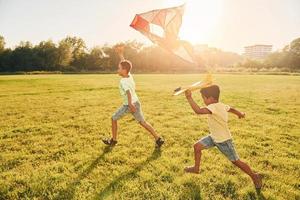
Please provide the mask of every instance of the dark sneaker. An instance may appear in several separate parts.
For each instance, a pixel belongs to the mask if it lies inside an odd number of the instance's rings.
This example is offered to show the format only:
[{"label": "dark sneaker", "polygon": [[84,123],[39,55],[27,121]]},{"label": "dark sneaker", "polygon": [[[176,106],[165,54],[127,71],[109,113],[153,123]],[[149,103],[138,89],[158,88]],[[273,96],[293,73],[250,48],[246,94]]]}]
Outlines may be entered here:
[{"label": "dark sneaker", "polygon": [[111,138],[112,139],[102,139],[103,143],[110,146],[115,146],[117,143],[117,141],[116,141]]},{"label": "dark sneaker", "polygon": [[164,140],[162,138],[158,138],[156,141],[157,148],[158,146],[159,148],[164,144]]}]

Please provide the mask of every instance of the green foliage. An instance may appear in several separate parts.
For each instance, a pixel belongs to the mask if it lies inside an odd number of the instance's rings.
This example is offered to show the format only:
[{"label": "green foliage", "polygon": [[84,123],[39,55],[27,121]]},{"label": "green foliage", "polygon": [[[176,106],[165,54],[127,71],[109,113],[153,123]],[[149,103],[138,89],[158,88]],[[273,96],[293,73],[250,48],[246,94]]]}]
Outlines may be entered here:
[{"label": "green foliage", "polygon": [[90,54],[86,54],[85,57],[84,65],[86,66],[86,70],[89,70],[94,71],[92,70],[104,71],[103,62],[103,58],[106,56],[101,48],[102,47],[95,47],[91,50]]},{"label": "green foliage", "polygon": [[220,49],[213,48],[209,48],[200,53],[200,55],[202,59],[204,64],[208,67],[216,68],[219,67],[226,67],[231,66],[238,62],[241,62],[243,58],[239,55],[235,53],[221,51]]},{"label": "green foliage", "polygon": [[[265,75],[215,75],[216,82],[221,87],[221,101],[246,112],[246,119],[240,120],[230,114],[229,126],[234,138],[235,146],[240,157],[264,177],[264,187],[260,193],[256,192],[250,178],[233,165],[215,148],[204,151],[202,155],[201,171],[199,175],[185,174],[183,170],[185,166],[193,164],[193,144],[208,133],[206,117],[195,115],[183,96],[174,97],[170,95],[175,87],[198,81],[203,75],[161,75],[135,75],[138,94],[142,104],[145,117],[164,138],[166,142],[161,151],[155,150],[153,138],[128,115],[119,121],[119,144],[113,149],[107,148],[100,142],[101,138],[110,136],[112,114],[122,103],[118,89],[119,76],[115,75],[26,75],[0,76],[0,199],[152,199],[266,199],[299,199],[300,161],[299,143],[300,117],[299,109],[300,101],[299,76]],[[193,95],[199,104],[203,105],[199,93],[194,91]]]},{"label": "green foliage", "polygon": [[[128,41],[123,43],[125,58],[129,60],[133,63],[133,72],[189,72],[218,71],[226,71],[244,69],[252,71],[287,71],[296,72],[300,70],[300,38],[293,40],[293,41],[281,51],[270,54],[266,59],[261,61],[249,60],[244,60],[243,57],[235,53],[227,52],[214,48],[205,48],[202,50],[197,50],[197,45],[195,45],[195,58],[199,64],[193,65],[183,61],[183,60],[155,45],[147,46],[135,41]],[[85,43],[82,38],[68,36],[60,41],[57,45],[50,40],[40,42],[38,45],[34,46],[28,42],[22,42],[13,50],[5,48],[5,43],[4,38],[0,36],[0,72],[35,71],[51,71],[74,72],[99,71],[111,72],[117,69],[119,58],[115,51],[113,46],[106,45],[88,50]]]},{"label": "green foliage", "polygon": [[64,46],[67,51],[72,54],[72,60],[68,63],[69,65],[77,67],[77,69],[83,70],[82,69],[83,65],[83,58],[85,57],[85,53],[86,47],[85,42],[80,38],[74,37],[70,37],[68,36],[60,42],[60,45]]},{"label": "green foliage", "polygon": [[58,52],[59,56],[58,61],[58,65],[62,71],[67,70],[73,60],[73,57],[71,48],[63,39],[60,43],[59,41]]},{"label": "green foliage", "polygon": [[5,47],[5,42],[4,37],[0,35],[0,53],[4,51]]},{"label": "green foliage", "polygon": [[300,38],[298,38],[289,43],[291,44],[287,46],[281,51],[275,52],[270,54],[265,60],[259,61],[251,60],[247,60],[244,62],[239,64],[238,67],[250,68],[255,69],[259,69],[266,68],[264,69],[277,68],[282,69],[282,71],[299,71],[300,69]]},{"label": "green foliage", "polygon": [[[51,71],[55,70],[58,65],[59,51],[58,53],[57,48],[55,44],[50,40],[48,41],[44,41],[39,43],[39,45],[35,46],[33,51],[35,52],[35,58],[37,59],[36,66],[35,70],[44,70]],[[38,68],[38,67],[42,67],[43,68]]]}]

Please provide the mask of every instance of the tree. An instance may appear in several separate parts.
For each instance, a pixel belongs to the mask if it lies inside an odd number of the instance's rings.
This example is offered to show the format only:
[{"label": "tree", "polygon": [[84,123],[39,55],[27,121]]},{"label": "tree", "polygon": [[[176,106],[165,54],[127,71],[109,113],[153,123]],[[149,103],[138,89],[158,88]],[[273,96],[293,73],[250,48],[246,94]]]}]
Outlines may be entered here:
[{"label": "tree", "polygon": [[109,71],[116,71],[118,66],[119,60],[120,62],[119,57],[115,52],[115,51],[111,46],[105,45],[102,49],[105,55],[102,60],[103,60],[103,66],[104,70]]},{"label": "tree", "polygon": [[106,56],[104,53],[104,52],[101,47],[94,47],[89,54],[87,54],[84,65],[85,65],[85,69],[90,70],[104,70],[104,65],[103,67],[104,61],[104,60]]},{"label": "tree", "polygon": [[267,56],[264,61],[265,65],[269,68],[287,68],[287,67],[289,64],[289,58],[288,60],[289,55],[289,51],[285,48],[283,51],[277,52],[272,53]]},{"label": "tree", "polygon": [[5,42],[4,37],[0,35],[0,53],[4,51],[5,49]]},{"label": "tree", "polygon": [[38,44],[40,45],[35,46],[33,50],[36,58],[36,70],[47,70],[51,71],[56,70],[59,64],[59,53],[58,49],[53,41],[49,40],[47,41],[43,41]]},{"label": "tree", "polygon": [[198,53],[201,56],[203,64],[207,66],[208,67],[226,67],[233,66],[234,64],[239,62],[242,61],[242,57],[239,55],[235,53],[227,52],[225,52],[219,49],[215,48],[208,48],[203,51]]},{"label": "tree", "polygon": [[34,56],[31,43],[27,41],[25,42],[22,41],[11,53],[10,60],[11,60],[11,64],[10,71],[30,71],[34,70],[34,66],[36,62],[36,57]]},{"label": "tree", "polygon": [[236,66],[246,68],[254,70],[259,70],[257,69],[263,68],[263,63],[261,61],[249,59],[247,59],[242,63],[240,63]]},{"label": "tree", "polygon": [[300,38],[296,38],[298,39],[293,40],[290,45],[290,52],[298,56],[300,56]]},{"label": "tree", "polygon": [[72,50],[69,44],[63,40],[59,42],[58,51],[58,65],[60,70],[64,70],[68,68],[73,60]]},{"label": "tree", "polygon": [[[80,38],[76,37],[72,37],[68,36],[60,42],[60,47],[59,45],[60,53],[64,54],[60,61],[60,63],[65,64],[67,63],[71,65],[76,67],[78,69],[82,69],[83,67],[82,65],[83,57],[85,57],[86,46],[84,41]],[[70,52],[72,56],[70,59]]]},{"label": "tree", "polygon": [[[44,70],[51,71],[55,70],[68,71],[96,70],[101,71],[116,71],[120,60],[115,51],[114,46],[106,45],[102,47],[95,47],[88,51],[84,42],[81,38],[69,36],[63,39],[57,44],[50,40],[41,42],[37,45],[33,47],[30,42],[22,42],[13,50],[5,48],[5,43],[4,38],[0,35],[0,71],[23,71]],[[206,48],[195,51],[195,55],[198,65],[193,65],[184,61],[176,56],[155,45],[145,46],[141,43],[134,41],[127,41],[119,44],[124,45],[124,56],[133,63],[133,71],[136,72],[191,72],[200,72],[205,70],[204,65],[208,68],[218,67],[220,69],[232,66],[237,63],[239,67],[249,68],[252,70],[259,70],[262,68],[280,68],[280,70],[289,70],[296,71],[300,70],[300,38],[297,38],[280,51],[270,54],[266,59],[259,62],[254,60],[245,60],[241,64],[242,58],[240,55],[214,48]]]},{"label": "tree", "polygon": [[267,66],[271,67],[282,68],[280,69],[299,70],[300,68],[300,38],[297,38],[290,43],[290,45],[285,46],[281,51],[275,52],[271,54],[266,58],[264,62]]},{"label": "tree", "polygon": [[300,67],[300,38],[298,38],[294,40],[290,43],[290,60],[291,68],[294,69],[298,69],[299,71]]},{"label": "tree", "polygon": [[14,71],[11,68],[12,65],[11,58],[12,51],[10,49],[6,49],[0,53],[0,71],[4,72],[5,71]]}]

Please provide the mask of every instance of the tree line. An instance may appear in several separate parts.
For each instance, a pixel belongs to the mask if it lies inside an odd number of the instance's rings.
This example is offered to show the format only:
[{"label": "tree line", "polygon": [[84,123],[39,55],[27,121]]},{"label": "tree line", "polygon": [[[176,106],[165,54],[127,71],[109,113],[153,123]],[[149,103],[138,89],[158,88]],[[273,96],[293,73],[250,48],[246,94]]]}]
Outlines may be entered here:
[{"label": "tree line", "polygon": [[247,59],[235,65],[235,66],[244,68],[257,69],[266,69],[266,70],[275,68],[280,70],[281,71],[286,71],[299,72],[300,70],[300,38],[298,38],[293,40],[290,44],[285,46],[283,49],[272,53],[268,55],[265,59],[261,60],[255,60]]},{"label": "tree line", "polygon": [[[76,37],[67,36],[56,44],[52,40],[42,41],[38,44],[34,45],[29,42],[21,42],[13,49],[5,47],[5,39],[0,35],[0,72],[35,71],[51,71],[74,72],[86,72],[90,71],[105,72],[111,72],[116,70],[119,59],[114,50],[114,46],[120,44],[98,46],[88,49],[83,39]],[[159,47],[154,45],[150,46],[145,46],[144,44],[134,41],[128,41],[121,44],[124,45],[125,58],[129,59],[133,64],[135,72],[171,72],[204,71],[208,68],[223,68],[223,69],[235,67],[248,68],[278,68],[298,71],[300,68],[300,38],[293,41],[282,50],[271,54],[264,61],[254,61],[245,59],[243,56],[230,52],[226,52],[216,48],[206,48],[200,51],[196,51],[195,55],[198,65],[191,65],[183,61]]]}]

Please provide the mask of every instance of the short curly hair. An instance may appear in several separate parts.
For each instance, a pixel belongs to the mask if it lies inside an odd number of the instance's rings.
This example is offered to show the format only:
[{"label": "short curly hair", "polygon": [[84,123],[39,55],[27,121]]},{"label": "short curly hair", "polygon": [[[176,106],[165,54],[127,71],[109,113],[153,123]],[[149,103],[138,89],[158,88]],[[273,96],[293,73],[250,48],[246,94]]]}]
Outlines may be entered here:
[{"label": "short curly hair", "polygon": [[219,86],[215,85],[211,85],[211,86],[203,88],[200,91],[200,93],[207,98],[212,97],[216,100],[219,100],[220,90]]}]

